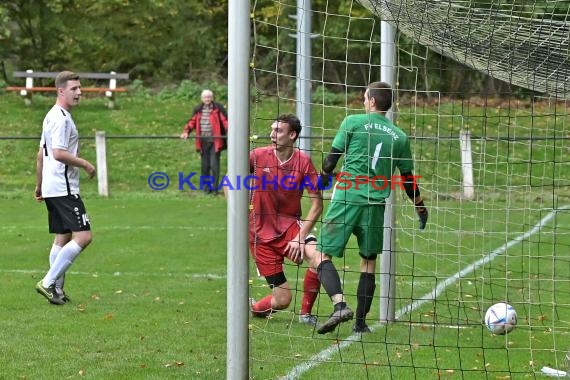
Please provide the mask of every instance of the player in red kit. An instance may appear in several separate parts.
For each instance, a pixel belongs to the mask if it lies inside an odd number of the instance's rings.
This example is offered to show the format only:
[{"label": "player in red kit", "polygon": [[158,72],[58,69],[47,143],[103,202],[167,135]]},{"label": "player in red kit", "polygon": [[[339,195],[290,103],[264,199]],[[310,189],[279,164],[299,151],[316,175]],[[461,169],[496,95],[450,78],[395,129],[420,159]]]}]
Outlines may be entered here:
[{"label": "player in red kit", "polygon": [[[290,113],[278,117],[271,127],[271,145],[250,151],[250,186],[252,190],[249,219],[250,233],[250,250],[259,272],[266,280],[272,290],[270,294],[256,302],[251,299],[251,310],[254,317],[266,317],[272,312],[285,309],[291,304],[292,293],[283,270],[283,266],[285,257],[298,264],[302,262],[306,250],[316,250],[316,238],[310,234],[322,212],[323,204],[316,171],[310,158],[294,146],[302,128],[298,118]],[[316,324],[316,316],[311,315],[311,310],[319,291],[320,284],[316,271],[308,268],[304,280],[304,291],[300,319],[302,323]],[[301,200],[305,191],[309,194],[311,205],[306,217],[302,219]]]}]

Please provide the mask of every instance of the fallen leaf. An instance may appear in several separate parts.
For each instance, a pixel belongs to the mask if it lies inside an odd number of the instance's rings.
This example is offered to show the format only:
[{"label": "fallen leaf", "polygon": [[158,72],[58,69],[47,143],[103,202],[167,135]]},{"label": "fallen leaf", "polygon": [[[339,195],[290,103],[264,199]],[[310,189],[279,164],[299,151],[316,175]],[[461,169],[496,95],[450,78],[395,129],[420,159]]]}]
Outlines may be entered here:
[{"label": "fallen leaf", "polygon": [[175,361],[172,363],[167,363],[164,365],[167,369],[168,368],[175,366],[179,367],[184,366],[184,362],[180,361]]}]

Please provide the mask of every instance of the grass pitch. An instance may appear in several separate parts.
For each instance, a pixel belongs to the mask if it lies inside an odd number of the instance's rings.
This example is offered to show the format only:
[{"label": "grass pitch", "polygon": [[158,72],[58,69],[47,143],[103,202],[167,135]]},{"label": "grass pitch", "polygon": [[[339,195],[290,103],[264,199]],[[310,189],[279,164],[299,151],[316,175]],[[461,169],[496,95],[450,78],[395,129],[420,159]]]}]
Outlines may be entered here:
[{"label": "grass pitch", "polygon": [[[291,309],[250,323],[250,376],[256,379],[294,378],[311,379],[334,378],[405,379],[416,378],[532,378],[543,366],[560,367],[568,348],[570,309],[570,238],[569,193],[568,148],[564,142],[567,115],[549,116],[548,107],[534,109],[545,118],[522,118],[526,110],[492,110],[481,116],[482,110],[472,109],[466,117],[474,137],[474,168],[477,198],[470,202],[455,196],[461,190],[459,156],[454,106],[445,104],[436,109],[401,109],[400,125],[415,136],[414,149],[430,214],[427,231],[418,232],[413,208],[400,192],[396,197],[401,206],[397,214],[397,321],[360,338],[353,336],[347,323],[337,333],[319,337],[310,327],[296,323],[301,295],[298,291]],[[226,377],[226,312],[226,250],[226,200],[172,188],[157,193],[148,187],[147,178],[155,170],[169,173],[199,171],[199,160],[192,143],[176,139],[193,105],[150,99],[121,99],[118,110],[106,110],[101,99],[87,99],[73,112],[82,136],[82,155],[94,162],[93,133],[104,129],[109,136],[107,149],[111,197],[98,197],[96,181],[82,180],[82,193],[93,224],[94,241],[72,267],[65,286],[74,303],[61,307],[50,305],[34,291],[34,285],[47,269],[52,237],[48,234],[45,205],[33,201],[34,168],[41,121],[54,99],[35,97],[33,107],[27,107],[15,96],[0,96],[0,228],[1,318],[4,327],[0,332],[0,379],[90,378],[95,379],[220,379]],[[515,306],[520,320],[516,329],[507,336],[492,336],[480,323],[488,305],[505,299]],[[351,240],[344,260],[337,260],[349,302],[355,308],[359,258]],[[340,110],[315,127],[325,137],[315,142],[315,160],[319,166],[320,152],[344,115]],[[262,135],[276,107],[270,103],[257,104],[250,132]],[[250,264],[250,294],[258,298],[270,291]],[[304,268],[286,266],[286,274],[294,287],[300,288]],[[323,318],[330,313],[330,302],[323,292],[313,310]],[[379,316],[377,299],[371,308],[371,326]],[[537,140],[514,139],[533,135]]]}]

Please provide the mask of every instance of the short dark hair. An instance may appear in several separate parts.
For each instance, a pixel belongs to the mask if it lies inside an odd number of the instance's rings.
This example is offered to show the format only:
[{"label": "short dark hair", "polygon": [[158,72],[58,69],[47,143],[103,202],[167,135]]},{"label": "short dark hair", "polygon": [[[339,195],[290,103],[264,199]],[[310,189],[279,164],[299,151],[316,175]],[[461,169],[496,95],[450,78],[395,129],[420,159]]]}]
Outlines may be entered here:
[{"label": "short dark hair", "polygon": [[55,87],[58,88],[65,88],[67,84],[68,81],[73,80],[79,80],[79,75],[71,71],[63,71],[59,73],[58,73],[55,79]]},{"label": "short dark hair", "polygon": [[297,116],[293,114],[282,114],[277,117],[276,121],[281,122],[287,123],[289,126],[289,131],[295,131],[296,135],[295,140],[298,138],[302,129],[301,123]]},{"label": "short dark hair", "polygon": [[391,108],[393,100],[393,95],[391,87],[388,83],[384,82],[371,82],[368,87],[369,93],[368,95],[369,99],[375,98],[376,108],[377,111],[387,111]]}]

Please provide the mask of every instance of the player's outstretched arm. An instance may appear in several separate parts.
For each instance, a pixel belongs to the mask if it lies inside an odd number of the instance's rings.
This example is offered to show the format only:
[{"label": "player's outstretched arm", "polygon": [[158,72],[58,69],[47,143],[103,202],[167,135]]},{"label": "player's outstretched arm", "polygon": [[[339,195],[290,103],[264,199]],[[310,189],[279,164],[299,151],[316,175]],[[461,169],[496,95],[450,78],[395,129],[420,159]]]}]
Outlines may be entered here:
[{"label": "player's outstretched arm", "polygon": [[327,156],[323,162],[322,169],[322,174],[325,176],[331,175],[333,172],[338,162],[338,161],[343,153],[342,151],[332,147],[330,152]]},{"label": "player's outstretched arm", "polygon": [[321,172],[321,183],[324,188],[328,188],[328,187],[332,181],[332,177],[334,176],[334,170],[341,156],[344,152],[333,147],[332,147],[330,152],[327,156],[323,162]]},{"label": "player's outstretched arm", "polygon": [[405,180],[403,184],[407,195],[412,201],[414,203],[416,211],[419,221],[419,229],[424,230],[427,223],[428,217],[428,211],[425,205],[420,193],[419,186],[415,180],[420,177],[415,176],[411,173],[401,173]]}]

